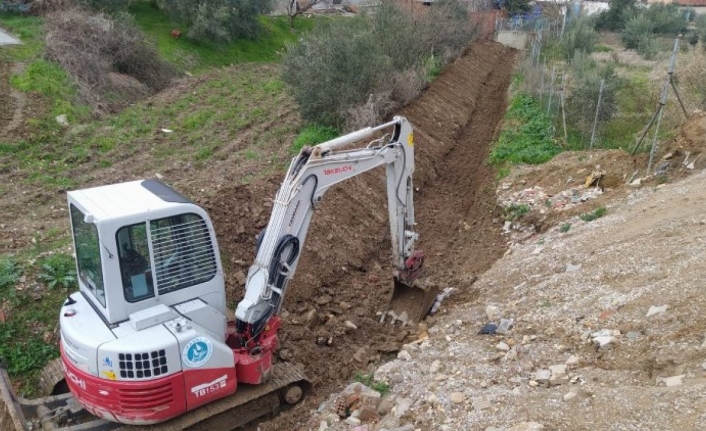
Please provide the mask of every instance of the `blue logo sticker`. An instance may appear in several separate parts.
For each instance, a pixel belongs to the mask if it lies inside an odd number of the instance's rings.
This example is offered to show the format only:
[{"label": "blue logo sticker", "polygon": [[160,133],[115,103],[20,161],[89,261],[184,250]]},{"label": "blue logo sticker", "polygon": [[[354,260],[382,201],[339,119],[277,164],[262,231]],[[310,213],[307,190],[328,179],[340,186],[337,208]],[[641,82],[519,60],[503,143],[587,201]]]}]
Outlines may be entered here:
[{"label": "blue logo sticker", "polygon": [[205,364],[210,358],[213,350],[211,342],[207,337],[200,336],[191,340],[185,347],[182,354],[184,364],[189,367],[196,368]]},{"label": "blue logo sticker", "polygon": [[111,361],[110,357],[107,356],[103,359],[102,363],[104,367],[108,367],[112,368],[113,366],[112,359]]}]

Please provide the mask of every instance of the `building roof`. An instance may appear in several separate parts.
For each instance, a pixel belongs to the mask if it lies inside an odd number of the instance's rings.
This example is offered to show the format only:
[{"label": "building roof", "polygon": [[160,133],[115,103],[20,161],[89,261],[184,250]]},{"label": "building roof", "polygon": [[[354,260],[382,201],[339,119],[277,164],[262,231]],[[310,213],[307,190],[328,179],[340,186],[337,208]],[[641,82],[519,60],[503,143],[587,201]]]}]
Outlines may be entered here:
[{"label": "building roof", "polygon": [[681,6],[706,7],[706,0],[674,0],[674,4]]}]

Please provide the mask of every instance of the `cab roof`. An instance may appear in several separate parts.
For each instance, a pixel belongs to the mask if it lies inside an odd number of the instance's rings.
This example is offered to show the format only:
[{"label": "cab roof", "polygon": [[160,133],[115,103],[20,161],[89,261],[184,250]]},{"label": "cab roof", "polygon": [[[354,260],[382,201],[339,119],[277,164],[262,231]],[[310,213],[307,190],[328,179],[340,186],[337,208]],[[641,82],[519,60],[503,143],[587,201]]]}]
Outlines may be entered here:
[{"label": "cab roof", "polygon": [[173,208],[187,203],[192,204],[190,200],[163,183],[155,180],[140,180],[129,182],[107,185],[68,192],[68,200],[79,207],[88,214],[92,215],[96,221],[115,219],[165,209]]}]

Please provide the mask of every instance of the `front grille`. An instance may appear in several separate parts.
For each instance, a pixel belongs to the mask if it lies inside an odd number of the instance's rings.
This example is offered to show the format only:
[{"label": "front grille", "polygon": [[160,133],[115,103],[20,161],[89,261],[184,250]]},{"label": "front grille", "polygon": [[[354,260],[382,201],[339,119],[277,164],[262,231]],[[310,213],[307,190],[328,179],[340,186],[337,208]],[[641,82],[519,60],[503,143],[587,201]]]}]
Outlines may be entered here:
[{"label": "front grille", "polygon": [[124,379],[142,379],[161,376],[167,374],[168,370],[166,355],[165,350],[140,353],[122,353],[118,354],[120,377]]},{"label": "front grille", "polygon": [[155,385],[132,389],[120,388],[118,393],[121,412],[140,411],[164,406],[174,402],[173,390],[171,382]]}]

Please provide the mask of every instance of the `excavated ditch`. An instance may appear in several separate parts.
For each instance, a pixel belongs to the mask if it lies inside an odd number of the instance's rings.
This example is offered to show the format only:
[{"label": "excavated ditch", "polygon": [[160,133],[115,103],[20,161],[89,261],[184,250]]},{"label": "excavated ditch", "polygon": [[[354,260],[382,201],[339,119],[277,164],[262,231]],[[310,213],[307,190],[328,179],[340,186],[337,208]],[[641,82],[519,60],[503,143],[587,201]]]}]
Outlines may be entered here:
[{"label": "excavated ditch", "polygon": [[[302,367],[314,384],[313,392],[301,408],[296,408],[259,427],[264,430],[296,429],[302,414],[370,363],[394,354],[404,341],[417,337],[417,328],[381,325],[375,312],[384,310],[391,295],[392,283],[384,172],[378,169],[337,186],[327,193],[323,204],[314,216],[298,269],[285,301],[278,359]],[[458,289],[449,301],[467,301],[474,297],[472,284],[476,275],[489,267],[507,248],[501,234],[500,214],[495,204],[494,173],[486,164],[489,149],[506,108],[506,97],[516,51],[496,43],[482,40],[476,42],[427,89],[419,99],[399,112],[412,122],[415,133],[415,207],[421,248],[427,254],[425,280],[440,286]],[[234,304],[242,295],[246,272],[254,256],[255,236],[268,222],[272,199],[281,181],[281,174],[260,181],[221,189],[217,195],[202,201],[214,220],[227,273],[228,298]],[[315,341],[322,336],[332,340],[332,345],[320,345]],[[351,328],[345,321],[353,322],[357,329]]]}]

